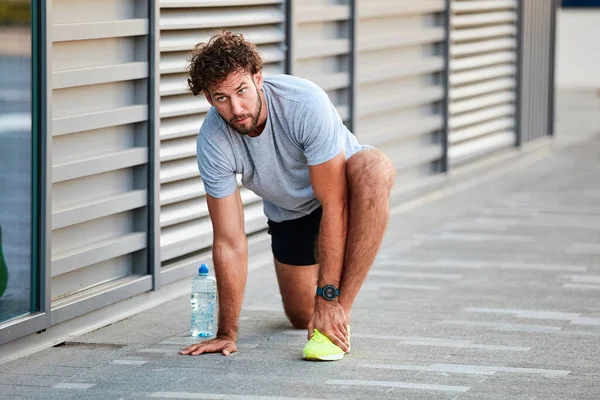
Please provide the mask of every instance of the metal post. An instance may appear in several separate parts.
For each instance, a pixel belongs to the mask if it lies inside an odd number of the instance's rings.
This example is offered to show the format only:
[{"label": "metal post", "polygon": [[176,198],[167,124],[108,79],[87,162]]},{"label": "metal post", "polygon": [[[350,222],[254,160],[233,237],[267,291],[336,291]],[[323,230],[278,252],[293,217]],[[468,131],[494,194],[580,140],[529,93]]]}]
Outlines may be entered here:
[{"label": "metal post", "polygon": [[523,2],[519,1],[517,5],[517,11],[516,9],[517,18],[516,25],[517,29],[516,40],[516,71],[515,94],[515,147],[520,147],[523,142],[522,111],[522,92],[523,70],[523,57],[522,53],[523,49]]},{"label": "metal post", "polygon": [[443,124],[441,134],[442,156],[440,163],[440,168],[442,173],[447,173],[449,169],[448,153],[449,141],[449,100],[450,84],[449,80],[450,68],[450,49],[451,41],[450,37],[451,25],[450,21],[451,15],[451,0],[445,0],[444,25],[445,36],[443,42],[444,46],[443,50],[444,64],[444,69],[442,73],[442,83],[444,90],[444,94],[442,104],[442,112]]},{"label": "metal post", "polygon": [[149,272],[152,276],[152,287],[155,292],[160,286],[161,261],[160,256],[160,142],[160,92],[159,88],[160,76],[159,64],[160,60],[160,28],[159,24],[160,8],[160,2],[156,0],[149,0],[148,9],[149,13],[148,59],[149,57],[148,100],[149,111],[148,120],[149,138],[148,145],[149,149],[148,170],[148,240],[147,245]]},{"label": "metal post", "polygon": [[349,85],[349,98],[348,102],[349,112],[349,125],[348,129],[356,135],[355,128],[356,130],[356,114],[355,109],[357,90],[356,64],[357,60],[357,37],[356,30],[358,22],[358,0],[349,0],[350,13],[349,28],[350,44],[351,42],[349,57],[349,76],[350,80]]},{"label": "metal post", "polygon": [[294,31],[293,22],[293,0],[287,0],[285,3],[285,20],[284,33],[285,37],[284,41],[285,51],[285,61],[284,70],[286,74],[293,74],[294,70],[293,65],[293,35]]},{"label": "metal post", "polygon": [[559,0],[555,0],[551,2],[550,40],[549,44],[550,48],[549,73],[549,96],[548,103],[548,135],[553,137],[554,133],[555,99],[555,64],[556,42],[556,14]]}]

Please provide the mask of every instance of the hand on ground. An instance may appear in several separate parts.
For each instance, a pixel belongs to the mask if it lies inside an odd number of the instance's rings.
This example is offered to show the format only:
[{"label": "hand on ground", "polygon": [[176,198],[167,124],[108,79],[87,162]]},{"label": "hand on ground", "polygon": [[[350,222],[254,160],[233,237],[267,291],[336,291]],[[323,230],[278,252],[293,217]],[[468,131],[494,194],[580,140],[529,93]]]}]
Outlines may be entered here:
[{"label": "hand on ground", "polygon": [[184,349],[179,352],[179,354],[196,356],[205,353],[217,353],[221,352],[223,355],[227,356],[237,351],[236,345],[234,341],[226,337],[219,337],[218,337],[185,347]]}]

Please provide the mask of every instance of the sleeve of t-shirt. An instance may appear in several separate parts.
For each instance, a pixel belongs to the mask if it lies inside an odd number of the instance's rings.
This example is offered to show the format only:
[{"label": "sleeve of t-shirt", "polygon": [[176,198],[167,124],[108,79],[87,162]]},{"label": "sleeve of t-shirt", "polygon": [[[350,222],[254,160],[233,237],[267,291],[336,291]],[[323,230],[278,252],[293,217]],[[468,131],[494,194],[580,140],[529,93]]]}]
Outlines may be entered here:
[{"label": "sleeve of t-shirt", "polygon": [[199,170],[204,186],[206,193],[215,198],[221,198],[229,196],[236,190],[237,184],[235,173],[232,164],[227,158],[224,152],[216,142],[205,137],[201,131],[198,137],[197,146],[197,161]]},{"label": "sleeve of t-shirt", "polygon": [[323,163],[332,159],[340,153],[344,148],[345,141],[344,140],[341,120],[335,108],[325,92],[319,90],[315,95],[305,101],[303,105],[299,110],[302,123],[300,129],[300,140],[308,165],[317,165]]}]

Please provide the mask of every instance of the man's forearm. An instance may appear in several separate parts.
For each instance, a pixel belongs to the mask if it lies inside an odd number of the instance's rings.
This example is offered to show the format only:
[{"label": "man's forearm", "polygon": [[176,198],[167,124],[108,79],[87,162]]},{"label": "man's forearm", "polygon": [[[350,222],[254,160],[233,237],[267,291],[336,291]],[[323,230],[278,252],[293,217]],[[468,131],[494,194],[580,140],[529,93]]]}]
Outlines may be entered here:
[{"label": "man's forearm", "polygon": [[219,314],[218,331],[217,335],[222,336],[226,336],[233,340],[237,340],[238,324],[247,278],[247,266],[248,260],[247,253],[247,241],[244,236],[243,244],[239,242],[237,246],[216,241],[213,247],[213,257],[215,265],[215,271],[219,295]]},{"label": "man's forearm", "polygon": [[339,287],[342,273],[347,233],[347,228],[348,212],[346,203],[340,203],[339,205],[324,207],[320,226],[319,241],[319,262],[320,266],[318,283],[319,287],[329,284]]}]

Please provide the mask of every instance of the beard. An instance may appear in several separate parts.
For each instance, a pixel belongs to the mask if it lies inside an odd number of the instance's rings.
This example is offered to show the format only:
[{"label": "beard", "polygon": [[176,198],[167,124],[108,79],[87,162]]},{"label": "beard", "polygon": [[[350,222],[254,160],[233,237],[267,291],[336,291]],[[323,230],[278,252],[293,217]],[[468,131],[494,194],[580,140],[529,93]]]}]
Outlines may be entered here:
[{"label": "beard", "polygon": [[[229,122],[230,127],[237,132],[242,135],[247,135],[255,130],[256,130],[258,122],[262,108],[262,102],[259,90],[255,86],[257,95],[256,110],[254,114],[245,114],[235,115]],[[242,125],[236,122],[246,118],[250,118],[250,124],[248,125]],[[249,122],[245,121],[245,124]]]}]

